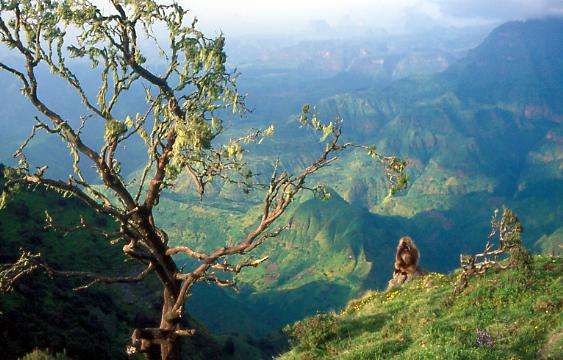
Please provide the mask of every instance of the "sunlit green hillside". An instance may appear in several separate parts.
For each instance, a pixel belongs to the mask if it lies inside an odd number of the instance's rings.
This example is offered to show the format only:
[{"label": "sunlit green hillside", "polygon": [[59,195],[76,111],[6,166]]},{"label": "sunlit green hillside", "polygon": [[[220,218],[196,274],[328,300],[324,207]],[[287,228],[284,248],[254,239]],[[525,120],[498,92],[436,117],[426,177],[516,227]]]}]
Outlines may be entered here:
[{"label": "sunlit green hillside", "polygon": [[[398,153],[409,160],[409,189],[388,200],[384,179],[368,156],[350,152],[316,178],[335,190],[328,202],[303,197],[281,222],[293,221],[292,228],[265,246],[256,256],[270,256],[264,267],[245,272],[238,277],[243,291],[237,296],[226,295],[229,302],[242,298],[266,316],[254,326],[241,318],[239,331],[261,333],[319,310],[340,307],[351,297],[368,288],[382,288],[389,277],[394,246],[398,238],[406,234],[412,235],[422,251],[422,263],[428,270],[447,272],[457,267],[457,254],[477,251],[487,234],[491,211],[504,205],[514,208],[525,225],[524,242],[539,251],[556,251],[563,240],[560,235],[563,187],[560,109],[561,97],[553,97],[562,90],[545,75],[561,76],[561,49],[556,40],[563,32],[560,19],[509,23],[493,31],[483,43],[444,73],[404,78],[381,88],[376,87],[328,97],[318,102],[316,109],[322,117],[340,116],[344,122],[344,135],[357,141],[374,144],[385,153]],[[162,201],[159,217],[174,243],[185,241],[203,250],[222,245],[242,235],[259,218],[259,194],[243,197],[222,184],[216,184],[210,197],[201,201],[188,195],[192,185],[188,181]],[[314,156],[316,139],[300,130],[294,116],[278,124],[275,137],[266,141],[249,155],[261,165],[257,172],[268,174],[268,162],[279,154],[282,166],[289,169],[298,168]],[[209,326],[219,331],[236,331],[234,325],[211,320]],[[196,316],[210,319],[196,296],[192,299]],[[485,97],[477,95],[494,89],[494,94]],[[243,305],[236,314],[249,314]],[[536,62],[543,64],[541,72],[534,66]]]},{"label": "sunlit green hillside", "polygon": [[[270,43],[255,50],[266,58],[242,58],[241,90],[247,94],[251,114],[225,122],[226,133],[216,141],[222,142],[254,127],[275,123],[275,134],[246,154],[260,181],[268,178],[273,162],[279,158],[281,170],[298,171],[322,150],[317,137],[300,127],[296,115],[306,101],[323,120],[342,119],[344,138],[373,145],[382,153],[399,155],[408,161],[409,188],[390,199],[383,175],[367,155],[349,151],[313,179],[330,187],[331,199],[322,201],[308,194],[298,198],[275,226],[291,223],[291,227],[251,254],[257,258],[268,256],[262,267],[246,269],[236,277],[240,292],[197,283],[186,305],[187,312],[221,337],[206,339],[217,356],[223,345],[236,346],[235,357],[254,358],[273,355],[285,343],[278,332],[281,327],[318,312],[338,311],[309,321],[311,328],[284,358],[337,357],[355,359],[381,356],[443,358],[530,358],[555,351],[560,343],[560,297],[560,261],[538,257],[530,285],[520,273],[493,274],[475,281],[469,290],[447,307],[442,302],[450,292],[453,276],[433,275],[392,293],[373,292],[383,289],[390,276],[396,243],[401,236],[411,235],[422,253],[421,266],[432,272],[451,273],[458,265],[458,254],[479,251],[487,235],[492,211],[505,205],[515,210],[524,225],[523,242],[538,253],[561,255],[563,237],[563,20],[558,18],[509,23],[496,28],[478,47],[466,52],[469,41],[455,43],[461,36],[437,35],[419,44],[415,36],[400,43],[369,41],[301,43],[278,50]],[[40,277],[22,281],[22,291],[0,298],[0,326],[7,330],[9,355],[29,350],[29,345],[76,352],[93,331],[99,339],[84,355],[118,358],[134,324],[159,322],[152,309],[159,306],[151,289],[135,294],[132,289],[93,289],[91,293],[71,293],[72,283]],[[122,251],[87,232],[63,238],[43,229],[44,209],[68,225],[84,210],[77,201],[42,192],[23,192],[0,215],[0,263],[13,261],[19,248],[45,252],[46,259],[64,268],[116,271],[131,270],[122,260]],[[186,244],[197,250],[207,251],[239,240],[260,219],[260,191],[247,194],[220,181],[209,185],[204,200],[195,195],[190,178],[183,173],[177,187],[165,191],[155,212],[156,222],[168,233],[171,245]],[[0,96],[8,106],[0,106],[0,160],[15,164],[11,155],[30,131],[34,114],[20,96],[18,84],[1,74]],[[73,162],[57,137],[46,134],[29,143],[31,166],[49,164],[48,175],[66,179]],[[71,104],[81,100],[56,81],[45,83],[41,95],[77,124],[81,114]],[[123,166],[123,177],[135,184],[139,179],[142,154],[135,143],[115,150]],[[134,115],[144,97],[142,88],[135,88],[116,110],[118,116]],[[87,121],[83,140],[96,148],[105,131],[101,122]],[[475,329],[484,329],[495,338],[496,348],[475,348]],[[87,90],[93,88],[95,73],[76,65]],[[111,227],[107,220],[86,212],[87,219]],[[345,308],[347,302],[369,290],[374,291]],[[178,260],[188,268],[192,261],[178,255]],[[85,165],[86,178],[93,178],[94,171]],[[18,336],[19,330],[30,334],[23,342]],[[59,317],[51,318],[53,313],[72,314]],[[238,49],[251,50],[243,42]]]},{"label": "sunlit green hillside", "polygon": [[508,270],[471,279],[468,287],[459,295],[452,295],[456,275],[430,274],[404,286],[387,292],[368,292],[362,298],[351,301],[342,312],[322,314],[300,321],[287,330],[294,338],[293,349],[279,358],[282,359],[444,359],[560,359],[563,355],[562,277],[563,263],[560,258],[536,257],[531,274],[520,270]]}]

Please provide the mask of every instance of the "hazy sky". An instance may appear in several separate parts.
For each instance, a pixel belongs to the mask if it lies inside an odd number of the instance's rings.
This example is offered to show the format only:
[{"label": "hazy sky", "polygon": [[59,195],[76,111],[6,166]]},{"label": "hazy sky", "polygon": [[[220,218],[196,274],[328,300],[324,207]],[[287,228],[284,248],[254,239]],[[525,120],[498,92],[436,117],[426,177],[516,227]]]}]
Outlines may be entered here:
[{"label": "hazy sky", "polygon": [[200,20],[200,25],[209,30],[221,30],[231,34],[281,34],[307,30],[312,22],[325,22],[332,27],[338,27],[344,25],[368,28],[384,28],[389,31],[399,31],[422,22],[436,22],[440,24],[458,26],[493,23],[516,19],[522,19],[550,14],[563,15],[563,1],[559,0],[179,0],[185,7],[191,10]]}]

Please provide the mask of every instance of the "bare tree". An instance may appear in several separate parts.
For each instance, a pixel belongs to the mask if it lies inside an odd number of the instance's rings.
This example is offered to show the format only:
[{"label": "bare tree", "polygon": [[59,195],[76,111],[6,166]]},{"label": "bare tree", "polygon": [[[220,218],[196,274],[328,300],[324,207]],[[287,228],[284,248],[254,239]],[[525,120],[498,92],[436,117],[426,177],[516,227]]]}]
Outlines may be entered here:
[{"label": "bare tree", "polygon": [[[524,246],[521,239],[521,233],[524,231],[522,225],[516,214],[508,208],[503,208],[502,215],[499,219],[499,209],[495,210],[491,220],[491,229],[484,250],[480,253],[473,255],[466,255],[460,254],[460,263],[462,270],[460,274],[454,290],[454,294],[460,294],[467,286],[471,276],[484,274],[490,269],[503,270],[516,267],[526,271],[530,271],[532,260],[531,255]],[[498,244],[495,243],[495,238],[498,238]]]},{"label": "bare tree", "polygon": [[[394,192],[406,185],[405,162],[395,157],[381,156],[374,147],[342,142],[340,122],[321,123],[308,107],[304,107],[300,120],[302,125],[319,133],[324,146],[318,157],[307,166],[293,174],[276,167],[262,188],[257,178],[251,175],[244,156],[245,146],[271,134],[272,127],[255,131],[236,139],[220,140],[219,136],[224,132],[221,117],[227,111],[244,112],[244,98],[236,91],[236,74],[227,70],[223,36],[209,39],[196,29],[196,20],[188,22],[187,12],[176,3],[163,4],[152,0],[108,0],[107,6],[98,6],[87,0],[0,0],[0,42],[20,59],[15,65],[0,61],[0,68],[20,80],[23,93],[44,119],[37,118],[31,134],[14,155],[20,159],[19,168],[6,183],[2,199],[7,200],[11,190],[20,185],[47,188],[77,198],[89,207],[114,219],[120,229],[112,234],[103,229],[92,229],[114,243],[123,241],[123,255],[143,263],[145,267],[139,275],[114,277],[80,271],[57,271],[35,254],[25,252],[13,266],[2,268],[0,284],[7,290],[20,277],[36,269],[42,269],[51,275],[86,278],[88,282],[79,288],[84,289],[96,283],[119,283],[140,281],[151,273],[155,273],[163,286],[161,320],[154,328],[134,329],[128,353],[144,351],[158,345],[161,359],[180,359],[179,337],[193,335],[193,329],[184,329],[185,301],[196,282],[209,282],[223,287],[233,284],[217,273],[238,273],[245,268],[258,266],[268,258],[244,260],[239,255],[247,254],[266,241],[279,235],[288,225],[273,225],[301,190],[321,189],[307,184],[309,176],[337,160],[339,153],[348,148],[362,148],[381,164]],[[252,230],[233,244],[205,252],[187,245],[170,246],[166,232],[156,224],[153,212],[163,191],[174,185],[180,173],[189,176],[198,194],[204,196],[207,185],[215,181],[225,181],[240,186],[242,190],[263,189],[262,213]],[[67,181],[47,177],[47,166],[32,171],[25,156],[25,149],[30,140],[41,131],[60,137],[67,146],[74,163]],[[85,110],[78,126],[70,126],[79,119],[66,119],[42,98],[37,73],[40,66],[48,66],[52,75],[61,78],[77,93]],[[146,148],[146,164],[136,181],[127,182],[121,171],[119,147],[138,136]],[[83,59],[90,61],[100,80],[96,96],[92,96],[71,68],[70,60]],[[115,109],[122,98],[140,85],[145,89],[145,106],[120,119]],[[95,118],[104,123],[103,144],[98,148],[83,141],[82,133],[86,120]],[[149,66],[140,48],[149,41],[160,50],[164,66]],[[194,259],[198,264],[188,271],[181,270],[173,258],[174,254],[183,254]],[[82,173],[84,164],[95,167],[100,181],[93,181]],[[163,42],[154,27],[162,27],[167,35]],[[93,227],[82,220],[75,229]]]}]

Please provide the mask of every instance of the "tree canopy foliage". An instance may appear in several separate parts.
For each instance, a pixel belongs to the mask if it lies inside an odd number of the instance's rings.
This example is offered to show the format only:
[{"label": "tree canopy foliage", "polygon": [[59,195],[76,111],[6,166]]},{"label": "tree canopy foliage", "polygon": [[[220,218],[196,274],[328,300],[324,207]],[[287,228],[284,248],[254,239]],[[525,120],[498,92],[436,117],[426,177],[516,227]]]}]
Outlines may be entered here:
[{"label": "tree canopy foliage", "polygon": [[[37,255],[25,251],[12,269],[4,270],[6,289],[21,275],[40,268],[52,275],[87,278],[88,282],[80,289],[99,283],[138,282],[154,271],[163,285],[162,321],[155,328],[134,329],[128,352],[133,353],[141,351],[169,360],[180,357],[179,337],[194,334],[183,321],[187,296],[195,283],[204,281],[222,286],[233,286],[232,282],[218,273],[238,273],[246,267],[256,267],[268,258],[254,259],[246,255],[265,241],[278,235],[290,225],[273,225],[301,190],[325,191],[307,181],[312,174],[336,161],[339,153],[347,149],[364,149],[382,165],[392,193],[406,186],[405,162],[393,156],[383,156],[372,146],[343,142],[340,120],[325,123],[319,120],[313,109],[305,106],[299,121],[303,128],[318,134],[323,147],[315,161],[292,173],[275,162],[271,176],[255,176],[246,160],[247,146],[273,134],[273,126],[253,130],[239,137],[226,139],[223,123],[228,113],[241,114],[245,112],[244,97],[238,92],[236,84],[237,73],[227,67],[224,36],[209,38],[197,29],[196,22],[179,4],[145,0],[112,0],[101,7],[87,0],[34,0],[12,1],[0,0],[0,41],[17,60],[0,62],[0,69],[20,79],[22,93],[40,113],[30,136],[15,153],[20,167],[11,172],[1,202],[8,201],[11,192],[22,186],[38,186],[80,199],[89,207],[114,219],[118,230],[110,233],[82,220],[75,229],[89,228],[112,243],[122,242],[124,255],[143,263],[145,267],[139,274],[114,277],[82,271],[54,270]],[[180,176],[188,176],[199,196],[203,197],[207,186],[214,181],[234,184],[245,192],[256,190],[263,194],[263,213],[243,238],[209,252],[203,252],[185,245],[170,247],[167,233],[154,221],[153,212],[163,191],[173,187]],[[67,180],[49,178],[47,164],[33,171],[25,156],[26,145],[41,131],[59,137],[67,146],[74,161]],[[81,100],[84,112],[80,119],[67,119],[44,99],[38,73],[43,66],[73,89]],[[128,179],[121,173],[121,163],[128,160],[119,152],[122,145],[136,138],[146,146],[146,164],[135,180]],[[86,88],[72,69],[73,62],[88,60],[100,80],[96,91]],[[131,89],[142,86],[145,94],[145,107],[127,110],[127,116],[120,116],[116,109]],[[101,121],[105,126],[100,147],[83,140],[82,134],[88,121]],[[192,270],[180,269],[172,257],[176,254],[185,254],[198,262]],[[162,63],[148,62],[147,44],[158,50]],[[87,178],[83,171],[84,166],[93,166],[100,178],[96,181]],[[47,214],[47,222],[56,228],[56,219]],[[164,29],[165,38],[157,29]]]}]

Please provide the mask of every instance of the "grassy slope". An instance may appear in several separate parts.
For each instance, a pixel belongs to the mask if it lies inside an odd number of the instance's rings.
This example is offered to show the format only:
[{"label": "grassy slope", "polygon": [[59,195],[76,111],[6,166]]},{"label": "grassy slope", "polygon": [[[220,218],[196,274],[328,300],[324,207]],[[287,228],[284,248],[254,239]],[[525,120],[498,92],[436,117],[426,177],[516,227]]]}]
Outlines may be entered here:
[{"label": "grassy slope", "polygon": [[[531,274],[518,270],[508,270],[472,279],[468,287],[458,297],[451,297],[456,275],[432,274],[389,292],[369,292],[362,298],[352,301],[341,313],[320,315],[304,320],[293,325],[293,334],[298,335],[293,349],[280,358],[285,360],[326,358],[341,359],[507,359],[563,358],[563,281],[563,259],[537,256]],[[494,338],[494,346],[477,346],[476,328],[484,330]]]}]

